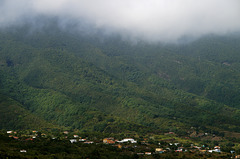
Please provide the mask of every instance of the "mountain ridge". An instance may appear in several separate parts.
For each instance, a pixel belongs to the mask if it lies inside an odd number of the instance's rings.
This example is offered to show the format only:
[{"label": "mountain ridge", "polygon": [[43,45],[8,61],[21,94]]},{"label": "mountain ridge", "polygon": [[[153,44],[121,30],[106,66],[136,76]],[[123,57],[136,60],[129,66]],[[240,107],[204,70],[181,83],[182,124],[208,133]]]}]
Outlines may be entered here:
[{"label": "mountain ridge", "polygon": [[[195,43],[177,46],[171,46],[144,44],[129,44],[125,41],[121,41],[117,38],[103,41],[94,40],[80,35],[73,35],[61,31],[57,31],[49,35],[41,32],[25,36],[21,28],[18,32],[0,32],[0,61],[1,83],[0,92],[5,95],[18,101],[27,109],[37,116],[53,124],[75,128],[84,131],[113,131],[119,124],[118,131],[154,131],[160,129],[164,131],[176,131],[183,132],[193,126],[202,127],[207,130],[214,129],[218,130],[239,131],[237,127],[240,121],[238,103],[239,76],[237,54],[238,47],[233,48],[240,40],[231,44],[231,40],[227,41],[229,45],[232,55],[236,55],[234,64],[229,65],[223,64],[225,56],[219,58],[217,65],[213,60],[208,60],[208,53],[204,53],[205,46],[211,46],[212,41],[217,41],[222,44],[221,37],[217,37],[209,42],[203,38],[198,41],[200,45]],[[218,90],[234,92],[222,99]],[[198,48],[194,54],[190,54],[194,47]],[[210,48],[212,53],[219,49]],[[199,60],[198,52],[204,57]],[[211,76],[212,71],[216,73],[215,77]],[[217,47],[227,47],[218,44]],[[220,79],[224,76],[227,80]],[[24,39],[19,41],[20,36]],[[225,77],[228,72],[229,78]]]}]

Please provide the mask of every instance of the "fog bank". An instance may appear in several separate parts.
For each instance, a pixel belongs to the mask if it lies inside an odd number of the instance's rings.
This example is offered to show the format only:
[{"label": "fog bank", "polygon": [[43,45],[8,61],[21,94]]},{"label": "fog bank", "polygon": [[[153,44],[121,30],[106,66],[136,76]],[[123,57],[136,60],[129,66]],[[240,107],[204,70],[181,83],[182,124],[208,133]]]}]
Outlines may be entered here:
[{"label": "fog bank", "polygon": [[[43,24],[37,24],[36,18],[40,16],[53,17],[58,17],[60,27],[66,29],[72,29],[68,27],[72,25],[80,30],[89,32],[100,29],[105,31],[106,34],[117,33],[126,39],[137,40],[168,42],[174,42],[186,38],[192,38],[194,39],[209,34],[223,35],[240,31],[240,0],[202,0],[198,1],[188,0],[107,0],[2,0],[0,3],[0,27],[4,28],[11,26],[24,24],[26,22],[31,22],[36,25],[45,25]],[[84,24],[92,27],[84,27]]]}]

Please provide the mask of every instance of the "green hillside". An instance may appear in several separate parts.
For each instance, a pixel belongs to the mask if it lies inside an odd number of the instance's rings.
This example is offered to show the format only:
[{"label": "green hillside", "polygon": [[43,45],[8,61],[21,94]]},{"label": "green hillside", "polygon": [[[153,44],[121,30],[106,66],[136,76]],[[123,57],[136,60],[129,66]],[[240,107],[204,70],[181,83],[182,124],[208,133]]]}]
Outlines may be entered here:
[{"label": "green hillside", "polygon": [[[30,33],[27,28],[17,28],[13,31],[1,30],[0,35],[0,93],[5,96],[0,96],[2,102],[0,111],[4,114],[6,109],[12,110],[11,104],[4,104],[5,97],[11,98],[19,104],[23,110],[30,113],[29,117],[25,115],[24,120],[43,119],[51,124],[69,127],[83,131],[117,132],[134,131],[142,133],[147,132],[172,131],[183,133],[191,127],[198,127],[203,130],[208,131],[215,130],[220,131],[224,130],[239,132],[240,116],[239,118],[240,80],[239,63],[240,37],[217,37],[213,36],[205,37],[193,43],[178,45],[149,44],[141,42],[135,44],[122,40],[117,36],[104,38],[100,35],[88,36],[67,32],[48,26],[50,27]],[[9,111],[9,115],[4,115],[4,119],[0,123],[0,128],[6,128],[13,124],[6,125],[9,116],[13,116],[14,121],[21,123],[20,114]],[[18,124],[18,128],[24,129],[24,125]]]},{"label": "green hillside", "polygon": [[59,126],[55,126],[38,117],[22,107],[21,104],[15,101],[14,100],[2,95],[0,95],[0,117],[1,115],[0,122],[0,129],[11,129],[15,130],[22,129],[36,129],[38,130],[43,129],[60,128]]}]

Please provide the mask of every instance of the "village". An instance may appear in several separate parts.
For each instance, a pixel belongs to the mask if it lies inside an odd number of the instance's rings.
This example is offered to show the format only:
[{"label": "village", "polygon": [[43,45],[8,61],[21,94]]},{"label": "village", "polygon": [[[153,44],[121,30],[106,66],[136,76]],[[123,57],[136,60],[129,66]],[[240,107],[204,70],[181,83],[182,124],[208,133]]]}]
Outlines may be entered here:
[{"label": "village", "polygon": [[[5,131],[5,135],[14,140],[21,142],[33,142],[37,144],[38,141],[45,140],[55,141],[62,142],[67,142],[71,144],[92,145],[105,145],[113,147],[115,151],[116,150],[121,153],[123,153],[145,157],[143,156],[159,155],[171,153],[182,154],[186,153],[190,153],[204,155],[215,154],[224,155],[233,158],[240,158],[240,154],[238,156],[234,149],[230,149],[230,151],[222,150],[221,144],[212,145],[208,143],[204,144],[195,142],[188,137],[180,138],[173,132],[170,132],[159,135],[155,135],[146,137],[136,136],[134,137],[133,135],[128,137],[120,138],[108,136],[102,137],[92,135],[88,135],[84,134],[83,136],[79,133],[67,131],[63,131],[58,133],[52,134],[42,133],[36,130],[30,130],[26,132],[17,131],[13,131],[9,130],[10,131]],[[21,148],[17,150],[20,153],[27,153],[32,150]],[[206,136],[210,134],[204,134]]]}]

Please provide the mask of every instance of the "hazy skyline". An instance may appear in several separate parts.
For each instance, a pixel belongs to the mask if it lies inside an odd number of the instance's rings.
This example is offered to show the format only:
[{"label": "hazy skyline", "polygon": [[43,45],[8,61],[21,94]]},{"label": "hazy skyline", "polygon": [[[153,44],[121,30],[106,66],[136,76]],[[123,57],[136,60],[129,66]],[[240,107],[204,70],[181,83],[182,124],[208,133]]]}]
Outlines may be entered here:
[{"label": "hazy skyline", "polygon": [[34,21],[35,18],[40,15],[52,17],[58,17],[59,21],[66,24],[70,21],[77,24],[83,21],[92,26],[92,28],[103,29],[112,32],[120,33],[124,37],[132,39],[137,39],[151,41],[173,42],[185,36],[192,38],[197,38],[207,34],[212,34],[223,35],[229,33],[240,32],[240,0],[202,0],[198,1],[188,0],[133,0],[129,1],[125,0],[54,0],[2,0],[0,3],[0,26],[5,27],[22,24],[26,21]]}]

